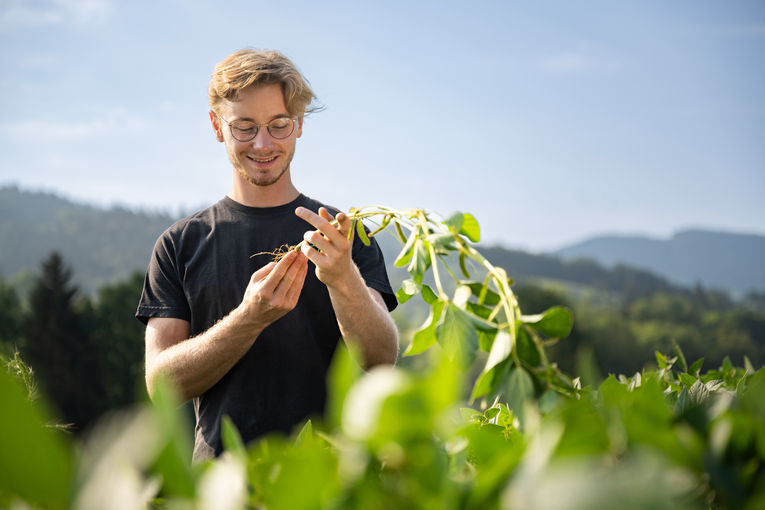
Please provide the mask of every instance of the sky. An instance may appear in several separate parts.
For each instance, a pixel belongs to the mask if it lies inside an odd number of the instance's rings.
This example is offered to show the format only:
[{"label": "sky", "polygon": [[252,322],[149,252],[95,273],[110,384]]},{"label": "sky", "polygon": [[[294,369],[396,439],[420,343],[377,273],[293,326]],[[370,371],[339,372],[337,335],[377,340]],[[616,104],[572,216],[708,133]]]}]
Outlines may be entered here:
[{"label": "sky", "polygon": [[602,233],[667,237],[684,228],[702,228],[765,235],[765,1],[553,1],[289,2],[166,0],[0,0],[0,184],[52,192],[97,206],[119,205],[148,211],[189,212],[216,202],[231,189],[232,171],[223,146],[214,139],[208,116],[207,87],[214,64],[240,48],[275,48],[290,57],[307,78],[325,109],[306,118],[291,169],[294,182],[301,192],[342,209],[378,204],[399,208],[426,208],[446,216],[455,211],[471,212],[482,225],[482,241],[541,253]]}]

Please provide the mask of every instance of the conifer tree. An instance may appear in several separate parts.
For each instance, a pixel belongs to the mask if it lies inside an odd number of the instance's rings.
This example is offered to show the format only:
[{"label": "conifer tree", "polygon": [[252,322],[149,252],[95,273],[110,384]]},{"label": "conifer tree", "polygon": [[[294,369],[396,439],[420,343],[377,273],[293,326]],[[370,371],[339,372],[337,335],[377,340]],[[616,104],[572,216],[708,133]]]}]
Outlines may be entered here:
[{"label": "conifer tree", "polygon": [[74,431],[82,431],[100,414],[102,407],[100,395],[100,373],[97,353],[93,348],[81,315],[76,308],[77,287],[70,283],[72,274],[59,253],[53,252],[42,263],[41,272],[29,293],[29,313],[24,324],[25,347],[24,355],[35,371],[43,391],[58,409],[62,419],[71,424]]}]

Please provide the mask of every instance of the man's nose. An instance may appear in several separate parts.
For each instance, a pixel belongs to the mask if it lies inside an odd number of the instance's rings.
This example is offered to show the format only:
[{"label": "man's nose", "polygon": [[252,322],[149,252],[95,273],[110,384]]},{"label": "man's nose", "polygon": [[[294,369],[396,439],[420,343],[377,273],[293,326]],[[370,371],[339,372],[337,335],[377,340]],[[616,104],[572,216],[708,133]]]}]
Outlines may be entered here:
[{"label": "man's nose", "polygon": [[273,139],[265,126],[261,126],[258,130],[255,137],[251,142],[253,146],[253,148],[258,149],[268,148],[273,146]]}]

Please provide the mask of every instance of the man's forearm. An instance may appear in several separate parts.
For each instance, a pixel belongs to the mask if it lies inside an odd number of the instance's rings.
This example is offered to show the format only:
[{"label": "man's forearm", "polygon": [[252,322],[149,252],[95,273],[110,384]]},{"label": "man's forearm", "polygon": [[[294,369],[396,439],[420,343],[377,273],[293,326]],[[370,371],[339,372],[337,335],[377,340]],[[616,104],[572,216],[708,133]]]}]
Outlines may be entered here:
[{"label": "man's forearm", "polygon": [[169,378],[176,386],[184,401],[199,396],[218,382],[246,353],[262,330],[253,328],[245,322],[240,309],[236,309],[201,335],[181,341],[159,353],[146,368],[147,385],[151,395],[156,378],[161,374]]},{"label": "man's forearm", "polygon": [[328,287],[330,295],[343,338],[350,345],[359,349],[366,369],[378,364],[391,364],[395,363],[398,351],[398,332],[378,292],[367,287],[356,267],[354,265],[354,274],[344,282],[342,286]]}]

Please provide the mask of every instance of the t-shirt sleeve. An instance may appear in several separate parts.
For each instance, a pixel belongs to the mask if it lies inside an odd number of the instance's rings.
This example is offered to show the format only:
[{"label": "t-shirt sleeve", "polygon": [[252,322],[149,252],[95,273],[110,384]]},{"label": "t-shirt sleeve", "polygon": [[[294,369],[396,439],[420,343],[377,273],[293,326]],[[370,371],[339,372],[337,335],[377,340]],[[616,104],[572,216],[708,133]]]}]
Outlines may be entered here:
[{"label": "t-shirt sleeve", "polygon": [[177,318],[190,321],[191,314],[186,296],[183,289],[181,272],[177,266],[174,243],[169,232],[165,232],[156,242],[145,277],[143,291],[137,308],[136,317],[145,325],[151,317]]},{"label": "t-shirt sleeve", "polygon": [[398,302],[390,284],[382,252],[379,246],[374,238],[370,239],[371,245],[366,247],[357,235],[354,240],[353,251],[353,259],[358,267],[367,286],[380,292],[384,300],[389,311],[395,310]]}]

